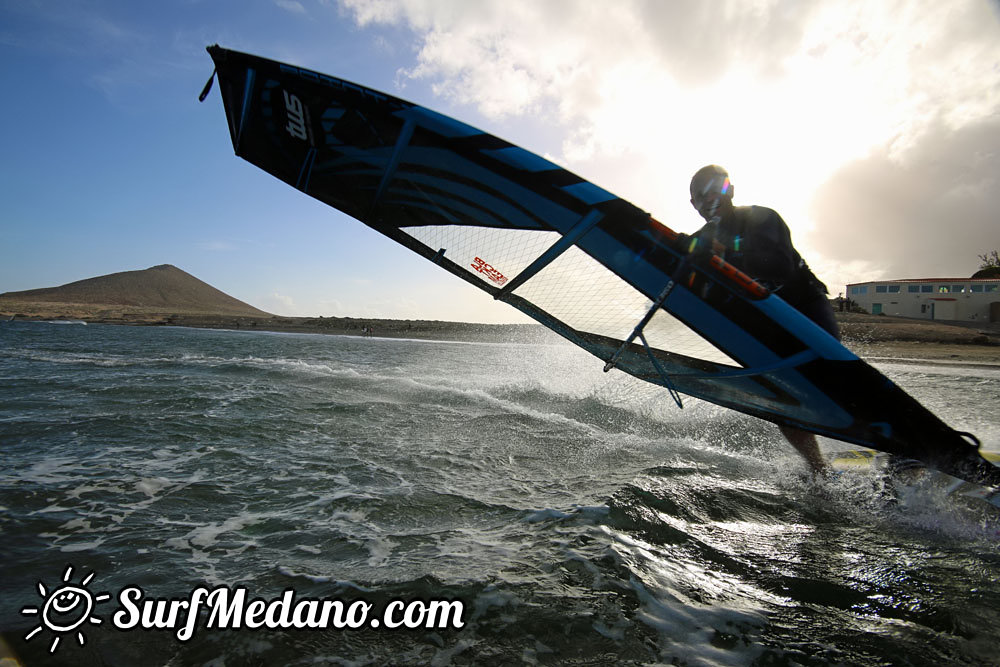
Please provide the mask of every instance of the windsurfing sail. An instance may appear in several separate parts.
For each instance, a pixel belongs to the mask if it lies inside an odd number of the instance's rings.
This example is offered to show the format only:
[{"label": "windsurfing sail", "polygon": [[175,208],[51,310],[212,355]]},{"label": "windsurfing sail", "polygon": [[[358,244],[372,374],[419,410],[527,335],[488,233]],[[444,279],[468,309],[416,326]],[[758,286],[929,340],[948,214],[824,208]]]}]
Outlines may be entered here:
[{"label": "windsurfing sail", "polygon": [[977,445],[951,428],[799,312],[717,257],[698,262],[676,247],[678,235],[630,203],[531,152],[451,118],[370,88],[295,66],[214,46],[207,48],[215,63],[235,153],[299,190],[347,214],[529,316],[599,358],[603,364],[668,389],[679,403],[681,393],[775,422],[921,461],[963,479],[1000,487],[1000,470],[979,456]]}]

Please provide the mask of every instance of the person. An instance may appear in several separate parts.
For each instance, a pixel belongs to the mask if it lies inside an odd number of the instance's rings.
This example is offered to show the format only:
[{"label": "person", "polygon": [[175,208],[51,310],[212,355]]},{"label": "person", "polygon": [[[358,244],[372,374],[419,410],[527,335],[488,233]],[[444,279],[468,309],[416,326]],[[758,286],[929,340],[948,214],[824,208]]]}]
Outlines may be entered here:
[{"label": "person", "polygon": [[[762,206],[733,206],[734,188],[725,169],[717,165],[709,165],[695,172],[690,184],[691,203],[706,222],[704,226],[685,240],[690,251],[715,254],[761,283],[839,340],[839,328],[827,296],[828,289],[813,273],[792,244],[788,227],[776,211]],[[779,425],[782,434],[803,457],[815,473],[826,473],[828,469],[819,449],[815,435],[789,426]]]}]

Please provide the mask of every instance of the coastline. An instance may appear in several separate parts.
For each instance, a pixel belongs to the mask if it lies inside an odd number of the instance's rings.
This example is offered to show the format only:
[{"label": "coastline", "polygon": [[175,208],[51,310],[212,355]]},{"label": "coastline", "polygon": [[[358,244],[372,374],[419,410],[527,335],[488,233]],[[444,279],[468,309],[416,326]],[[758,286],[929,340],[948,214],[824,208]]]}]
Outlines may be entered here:
[{"label": "coastline", "polygon": [[1000,366],[1000,323],[921,320],[865,314],[836,312],[836,316],[845,346],[860,357],[869,361],[917,361],[951,365]]},{"label": "coastline", "polygon": [[[130,306],[57,303],[37,303],[0,298],[0,321],[80,321],[91,323],[138,326],[177,326],[199,328],[363,336],[367,331],[378,337],[477,342],[554,343],[563,339],[538,324],[489,324],[424,320],[405,320],[341,317],[269,317],[191,312],[163,312],[159,309]],[[873,361],[927,361],[952,365],[1000,365],[1000,323],[944,322],[837,312],[837,317],[845,346],[860,357]]]},{"label": "coastline", "polygon": [[861,343],[845,340],[844,345],[858,356],[871,363],[911,363],[1000,369],[1000,345],[956,344],[934,342],[886,341],[871,343]]},{"label": "coastline", "polygon": [[370,334],[379,337],[478,342],[511,342],[524,343],[557,341],[562,339],[539,324],[493,324],[424,320],[407,320],[343,317],[262,317],[258,315],[226,314],[186,311],[165,312],[161,309],[133,306],[30,302],[0,299],[0,323],[13,317],[17,321],[81,321],[86,323],[137,326],[176,326],[197,328],[361,336]]}]

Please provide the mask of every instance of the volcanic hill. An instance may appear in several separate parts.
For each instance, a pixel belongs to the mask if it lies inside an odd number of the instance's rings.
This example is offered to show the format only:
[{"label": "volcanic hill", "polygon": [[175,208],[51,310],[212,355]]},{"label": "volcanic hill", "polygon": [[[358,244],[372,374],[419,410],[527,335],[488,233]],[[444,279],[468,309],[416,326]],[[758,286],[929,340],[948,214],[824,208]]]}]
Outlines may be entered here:
[{"label": "volcanic hill", "polygon": [[232,297],[172,265],[165,264],[142,270],[121,272],[73,282],[58,287],[44,288],[0,294],[0,301],[34,305],[36,309],[44,304],[50,304],[54,308],[61,306],[74,306],[62,309],[77,312],[83,310],[118,310],[169,313],[203,314],[267,318],[272,315]]}]

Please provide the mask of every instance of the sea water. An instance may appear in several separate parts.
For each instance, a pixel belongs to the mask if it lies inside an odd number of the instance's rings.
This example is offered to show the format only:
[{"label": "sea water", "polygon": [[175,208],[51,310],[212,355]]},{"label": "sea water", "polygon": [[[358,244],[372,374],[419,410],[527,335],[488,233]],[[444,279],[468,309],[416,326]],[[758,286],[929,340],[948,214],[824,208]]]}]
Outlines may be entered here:
[{"label": "sea water", "polygon": [[[874,473],[846,474],[831,482],[814,482],[772,425],[689,398],[679,410],[664,392],[617,372],[603,374],[599,361],[565,344],[490,344],[250,332],[10,322],[0,325],[0,623],[9,650],[28,664],[684,664],[688,665],[995,664],[1000,651],[1000,529],[995,510],[942,497],[935,489],[892,490]],[[881,369],[955,428],[977,433],[987,449],[1000,449],[1000,368],[882,362]],[[371,610],[359,627],[292,628],[293,602],[311,599]],[[391,628],[369,622],[394,604],[423,621],[434,602],[459,602],[460,614],[444,625]],[[226,629],[207,601],[244,595],[239,627]],[[848,447],[824,439],[826,455]],[[256,626],[247,610],[258,599]]]}]

